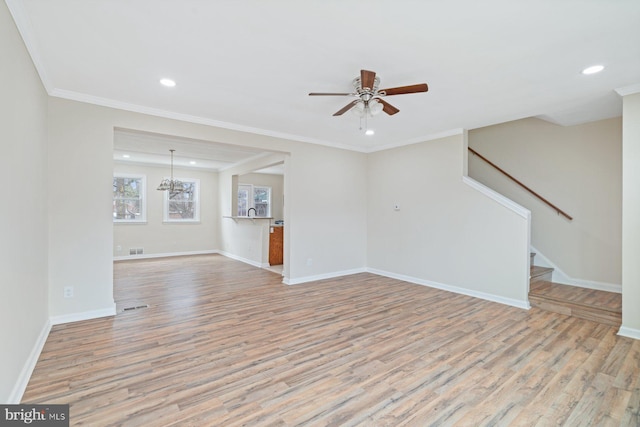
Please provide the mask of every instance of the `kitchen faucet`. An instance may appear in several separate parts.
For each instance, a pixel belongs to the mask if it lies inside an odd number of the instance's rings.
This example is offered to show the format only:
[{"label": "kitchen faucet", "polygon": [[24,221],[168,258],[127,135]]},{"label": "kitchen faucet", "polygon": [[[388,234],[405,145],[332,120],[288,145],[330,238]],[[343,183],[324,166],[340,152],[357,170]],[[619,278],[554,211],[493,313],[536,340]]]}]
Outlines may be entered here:
[{"label": "kitchen faucet", "polygon": [[254,218],[257,214],[257,213],[256,209],[252,207],[253,208],[249,208],[247,212],[247,216],[250,217],[251,217],[250,213],[252,209],[254,212]]}]

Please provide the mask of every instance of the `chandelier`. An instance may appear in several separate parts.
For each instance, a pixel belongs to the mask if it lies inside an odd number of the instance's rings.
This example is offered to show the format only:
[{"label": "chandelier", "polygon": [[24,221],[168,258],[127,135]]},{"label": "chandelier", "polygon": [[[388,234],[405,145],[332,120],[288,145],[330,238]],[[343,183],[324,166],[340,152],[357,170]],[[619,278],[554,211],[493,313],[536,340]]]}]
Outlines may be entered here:
[{"label": "chandelier", "polygon": [[173,175],[173,157],[174,149],[170,149],[171,155],[171,162],[170,179],[164,178],[160,184],[156,189],[162,191],[167,191],[167,190],[171,193],[178,193],[186,191],[184,185],[180,180],[174,180]]}]

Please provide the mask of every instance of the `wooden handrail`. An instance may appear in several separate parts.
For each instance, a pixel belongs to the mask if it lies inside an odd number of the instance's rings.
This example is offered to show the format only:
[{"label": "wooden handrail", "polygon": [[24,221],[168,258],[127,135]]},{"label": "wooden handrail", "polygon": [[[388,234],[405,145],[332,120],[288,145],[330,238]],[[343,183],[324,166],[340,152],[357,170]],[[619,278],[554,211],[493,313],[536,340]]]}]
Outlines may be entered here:
[{"label": "wooden handrail", "polygon": [[486,158],[470,147],[467,149],[473,154],[477,156],[516,183],[534,196],[553,209],[560,215],[566,217],[570,222],[573,218],[565,212],[560,209],[543,197],[531,189],[508,173],[492,162]]}]

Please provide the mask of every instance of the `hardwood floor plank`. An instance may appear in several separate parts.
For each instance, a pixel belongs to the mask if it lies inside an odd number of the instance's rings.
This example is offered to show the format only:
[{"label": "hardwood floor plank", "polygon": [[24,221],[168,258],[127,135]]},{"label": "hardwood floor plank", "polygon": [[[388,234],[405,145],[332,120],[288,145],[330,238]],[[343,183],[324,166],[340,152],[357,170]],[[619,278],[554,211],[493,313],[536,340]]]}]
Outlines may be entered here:
[{"label": "hardwood floor plank", "polygon": [[620,423],[621,426],[636,426],[640,425],[640,386],[632,390],[631,394]]},{"label": "hardwood floor plank", "polygon": [[636,387],[640,386],[640,341],[634,341],[626,356],[625,360],[620,365],[617,373],[612,372],[612,375],[617,375],[613,385],[616,387],[626,390],[632,391]]},{"label": "hardwood floor plank", "polygon": [[24,395],[23,402],[70,404],[71,425],[178,426],[310,426],[535,425],[638,425],[640,397],[640,342],[617,336],[615,327],[534,308],[528,311],[366,273],[292,286],[283,285],[279,275],[216,255],[195,256],[118,262],[114,264],[114,294],[118,307],[146,304],[150,307],[123,312],[113,317],[53,326]]},{"label": "hardwood floor plank", "polygon": [[593,425],[612,426],[619,426],[624,416],[624,412],[631,397],[632,392],[615,387],[607,386],[602,394],[600,406],[596,410],[593,418],[589,420]]}]

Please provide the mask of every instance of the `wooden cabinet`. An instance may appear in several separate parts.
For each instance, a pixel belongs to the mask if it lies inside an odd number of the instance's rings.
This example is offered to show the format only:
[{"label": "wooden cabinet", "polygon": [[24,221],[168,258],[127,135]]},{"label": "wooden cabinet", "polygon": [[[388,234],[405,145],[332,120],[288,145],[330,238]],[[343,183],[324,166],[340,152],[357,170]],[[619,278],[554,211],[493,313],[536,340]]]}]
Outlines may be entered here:
[{"label": "wooden cabinet", "polygon": [[270,228],[269,251],[269,265],[278,265],[283,264],[283,226],[272,226]]}]

